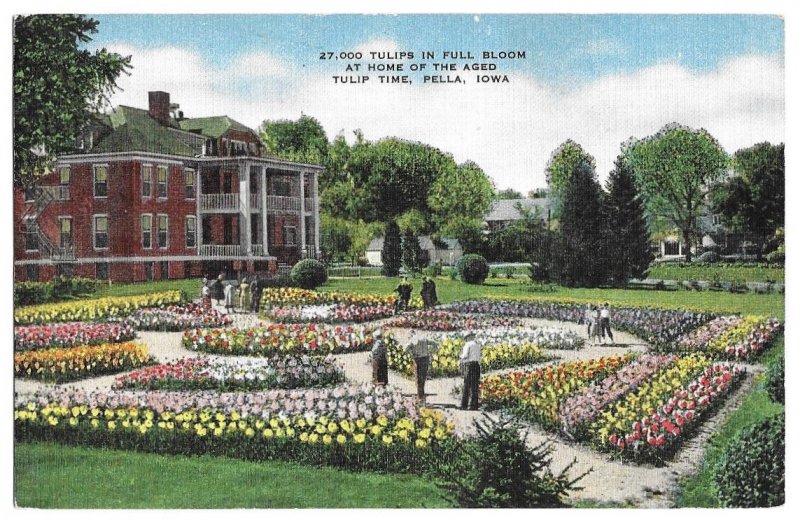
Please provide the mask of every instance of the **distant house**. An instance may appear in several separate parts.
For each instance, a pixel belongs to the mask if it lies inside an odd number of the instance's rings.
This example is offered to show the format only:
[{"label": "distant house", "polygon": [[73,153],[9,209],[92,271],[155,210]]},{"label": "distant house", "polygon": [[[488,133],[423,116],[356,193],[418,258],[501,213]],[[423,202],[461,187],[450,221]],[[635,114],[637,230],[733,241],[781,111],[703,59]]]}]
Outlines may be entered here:
[{"label": "distant house", "polygon": [[519,199],[501,199],[493,202],[484,220],[487,225],[487,232],[492,233],[502,230],[515,222],[524,219],[520,207],[523,211],[536,212],[538,208],[539,216],[545,221],[549,219],[552,206],[550,199],[546,198],[521,198]]},{"label": "distant house", "polygon": [[[428,254],[429,264],[433,264],[440,261],[442,265],[454,265],[463,255],[463,250],[458,240],[454,239],[446,238],[435,241],[427,236],[419,236],[419,242],[421,249]],[[372,239],[366,251],[366,257],[369,265],[374,266],[383,266],[382,253],[384,241],[383,237]]]}]

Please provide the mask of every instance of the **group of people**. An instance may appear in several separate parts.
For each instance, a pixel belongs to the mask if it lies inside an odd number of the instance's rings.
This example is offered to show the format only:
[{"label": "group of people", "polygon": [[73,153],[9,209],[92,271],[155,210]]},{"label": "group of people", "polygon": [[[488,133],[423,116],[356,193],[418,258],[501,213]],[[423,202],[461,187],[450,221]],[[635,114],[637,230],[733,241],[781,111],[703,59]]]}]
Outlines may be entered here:
[{"label": "group of people", "polygon": [[[460,354],[459,361],[460,370],[464,378],[460,409],[478,410],[479,406],[479,395],[480,365],[482,353],[482,347],[475,339],[475,331],[464,331],[463,336],[465,343]],[[418,403],[424,406],[426,402],[425,384],[430,366],[432,357],[436,350],[435,340],[428,338],[416,340],[412,339],[406,348],[408,353],[414,361],[414,373]],[[371,351],[373,375],[373,383],[377,385],[388,385],[388,371],[387,348],[382,331],[379,327],[374,333],[374,343]]]},{"label": "group of people", "polygon": [[[435,282],[430,278],[425,276],[422,281],[422,285],[420,291],[420,295],[425,309],[431,308],[438,304],[438,299]],[[395,303],[396,310],[399,311],[408,309],[411,297],[413,293],[413,286],[409,283],[407,278],[404,277],[394,292],[398,294],[398,298]]]},{"label": "group of people", "polygon": [[224,275],[220,274],[216,279],[209,279],[208,275],[204,276],[201,288],[201,302],[210,307],[212,303],[225,307],[228,313],[232,313],[237,309],[244,312],[248,311],[259,312],[261,296],[263,291],[263,284],[257,276],[243,277],[240,283],[232,280],[226,283]]},{"label": "group of people", "polygon": [[587,338],[594,345],[605,343],[606,334],[613,345],[614,340],[610,325],[611,319],[611,315],[608,302],[601,306],[596,306],[592,304],[588,304],[584,314],[583,319],[587,327]]}]

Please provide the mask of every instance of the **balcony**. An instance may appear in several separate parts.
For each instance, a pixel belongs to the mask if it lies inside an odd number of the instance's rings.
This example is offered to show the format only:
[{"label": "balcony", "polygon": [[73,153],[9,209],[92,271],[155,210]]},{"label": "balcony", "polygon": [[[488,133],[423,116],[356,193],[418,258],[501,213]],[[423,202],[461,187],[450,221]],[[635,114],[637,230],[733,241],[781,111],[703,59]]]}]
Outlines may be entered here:
[{"label": "balcony", "polygon": [[260,194],[255,193],[257,194],[251,194],[250,197],[250,205],[251,209],[260,209],[261,207],[261,198]]},{"label": "balcony", "polygon": [[201,195],[200,206],[201,211],[218,211],[223,210],[234,211],[238,211],[239,205],[239,193],[222,193],[220,194],[207,194]]},{"label": "balcony", "polygon": [[242,256],[242,247],[238,244],[204,244],[199,246],[199,256],[205,256],[224,257],[231,256]]},{"label": "balcony", "polygon": [[300,197],[295,197],[268,195],[267,198],[267,211],[270,213],[300,213]]},{"label": "balcony", "polygon": [[305,198],[304,207],[305,212],[308,213],[313,213],[314,209],[314,199],[312,198]]}]

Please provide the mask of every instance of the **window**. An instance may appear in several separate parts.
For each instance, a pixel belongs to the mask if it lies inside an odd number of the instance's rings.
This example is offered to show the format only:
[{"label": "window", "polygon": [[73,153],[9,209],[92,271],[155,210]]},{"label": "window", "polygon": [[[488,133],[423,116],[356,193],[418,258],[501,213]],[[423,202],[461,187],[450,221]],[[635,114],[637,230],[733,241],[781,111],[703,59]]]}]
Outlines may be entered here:
[{"label": "window", "polygon": [[39,247],[38,233],[34,230],[29,229],[25,231],[25,250],[31,252],[38,251]]},{"label": "window", "polygon": [[96,264],[96,279],[101,280],[109,280],[109,264],[105,262]]},{"label": "window", "polygon": [[94,197],[107,197],[108,193],[108,165],[96,165],[94,168]]},{"label": "window", "polygon": [[164,280],[169,278],[169,262],[167,261],[160,261],[159,264],[159,271],[160,279]]},{"label": "window", "polygon": [[57,274],[60,276],[71,278],[73,275],[74,270],[73,268],[73,264],[67,263],[58,263]]},{"label": "window", "polygon": [[61,186],[69,185],[71,181],[71,169],[68,165],[60,168],[59,172],[60,184]]},{"label": "window", "polygon": [[72,217],[59,217],[59,227],[60,243],[60,247],[64,248],[72,246]]},{"label": "window", "polygon": [[94,215],[94,249],[107,249],[109,241],[108,230],[108,219],[107,215]]},{"label": "window", "polygon": [[142,198],[148,198],[152,196],[152,165],[142,165]]},{"label": "window", "polygon": [[144,265],[144,270],[145,280],[148,281],[152,281],[153,279],[153,263],[151,262],[145,262]]},{"label": "window", "polygon": [[159,166],[157,170],[157,179],[158,187],[157,185],[158,193],[158,198],[167,198],[167,187],[168,171],[166,166]]},{"label": "window", "polygon": [[195,174],[194,170],[188,169],[184,172],[185,184],[185,199],[195,199]]},{"label": "window", "polygon": [[284,242],[283,240],[285,246],[296,246],[296,226],[284,226]]},{"label": "window", "polygon": [[185,222],[185,226],[186,248],[196,248],[196,216],[187,216]]},{"label": "window", "polygon": [[168,219],[167,215],[158,215],[157,220],[157,224],[158,228],[157,233],[157,239],[159,248],[168,248]]},{"label": "window", "polygon": [[674,241],[668,241],[664,243],[664,256],[670,256],[679,255],[680,253],[679,243]]},{"label": "window", "polygon": [[152,249],[152,215],[146,214],[141,215],[141,225],[142,247],[144,249]]},{"label": "window", "polygon": [[26,281],[39,281],[39,264],[26,264]]},{"label": "window", "polygon": [[24,189],[24,201],[26,202],[30,202],[35,200],[36,195],[36,191],[34,187],[33,186],[29,186]]}]

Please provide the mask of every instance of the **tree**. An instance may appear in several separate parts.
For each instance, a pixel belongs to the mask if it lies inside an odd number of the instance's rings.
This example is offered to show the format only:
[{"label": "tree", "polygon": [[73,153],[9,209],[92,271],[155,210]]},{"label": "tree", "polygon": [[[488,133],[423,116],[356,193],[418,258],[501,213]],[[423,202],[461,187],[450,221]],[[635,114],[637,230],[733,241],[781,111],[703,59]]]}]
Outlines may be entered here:
[{"label": "tree", "polygon": [[302,114],[297,121],[286,120],[264,121],[260,127],[260,136],[268,151],[275,156],[282,159],[319,164],[324,163],[328,156],[328,143],[326,134],[319,121],[312,117]]},{"label": "tree", "polygon": [[402,242],[402,263],[406,270],[407,271],[413,273],[419,272],[423,266],[425,253],[421,248],[419,244],[419,238],[411,229],[407,229],[403,235]]},{"label": "tree", "polygon": [[721,214],[726,224],[731,230],[751,234],[757,241],[759,258],[763,252],[764,245],[777,229],[784,226],[785,180],[784,145],[774,145],[764,142],[745,149],[738,150],[733,157],[734,176],[730,177],[714,188],[712,195],[715,211]]},{"label": "tree", "polygon": [[472,253],[484,255],[484,252],[486,239],[482,229],[484,229],[482,220],[478,219],[467,219],[457,218],[449,221],[440,228],[440,237],[456,238],[461,246],[464,254]]},{"label": "tree", "polygon": [[623,153],[635,176],[637,187],[642,195],[651,218],[664,217],[680,230],[686,247],[687,260],[691,261],[691,248],[694,239],[697,217],[702,214],[710,185],[719,179],[724,173],[728,158],[717,141],[704,129],[697,130],[673,123],[664,127],[657,133],[627,146]]},{"label": "tree", "polygon": [[645,208],[637,190],[633,173],[624,160],[624,156],[619,156],[606,182],[606,212],[608,220],[608,255],[611,280],[613,284],[619,287],[623,287],[629,278],[643,278],[653,258],[650,248],[650,238],[645,215]]},{"label": "tree", "polygon": [[339,261],[347,256],[352,244],[352,239],[348,221],[322,213],[320,215],[320,238],[322,254],[326,262]]},{"label": "tree", "polygon": [[604,226],[606,219],[603,211],[602,192],[594,171],[586,164],[580,164],[569,178],[562,194],[562,210],[560,222],[560,240],[558,273],[561,283],[566,286],[595,287],[606,281],[608,276],[604,244],[606,231]]},{"label": "tree", "polygon": [[92,40],[91,35],[97,33],[98,21],[81,15],[31,15],[14,18],[13,54],[14,184],[21,186],[27,186],[47,170],[57,155],[71,149],[82,128],[107,104],[108,98],[117,88],[116,79],[130,68],[130,58],[109,52],[104,48],[93,52],[79,48]]},{"label": "tree", "polygon": [[402,249],[400,231],[396,221],[390,220],[386,225],[384,236],[384,241],[382,251],[382,275],[390,277],[398,275],[402,262]]},{"label": "tree", "polygon": [[518,199],[523,198],[523,194],[521,192],[517,191],[512,188],[507,188],[497,192],[495,196],[496,199],[501,200]]},{"label": "tree", "polygon": [[584,151],[581,145],[570,139],[569,139],[554,150],[546,167],[546,178],[550,192],[555,199],[560,199],[562,193],[569,181],[571,177],[581,166],[593,171],[595,170],[595,160],[591,155]]},{"label": "tree", "polygon": [[483,218],[487,212],[493,198],[494,188],[492,181],[477,164],[470,160],[458,166],[444,168],[432,184],[427,200],[428,206],[433,214],[435,222],[440,225],[455,217],[472,219]]},{"label": "tree", "polygon": [[417,209],[409,209],[396,219],[401,232],[411,231],[417,235],[424,232],[428,226],[424,213]]}]

